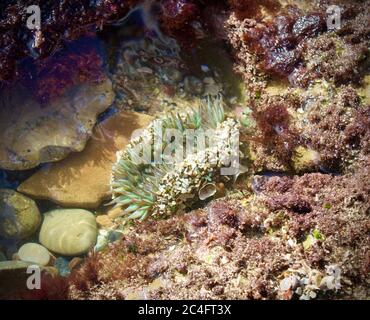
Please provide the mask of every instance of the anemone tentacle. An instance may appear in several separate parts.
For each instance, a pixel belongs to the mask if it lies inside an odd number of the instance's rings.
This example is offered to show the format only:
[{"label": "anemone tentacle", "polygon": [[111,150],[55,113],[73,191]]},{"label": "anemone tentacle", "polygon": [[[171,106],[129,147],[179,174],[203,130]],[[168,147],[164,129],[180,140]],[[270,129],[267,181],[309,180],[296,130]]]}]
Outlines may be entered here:
[{"label": "anemone tentacle", "polygon": [[[197,108],[184,113],[171,114],[154,121],[144,130],[140,136],[133,139],[125,149],[117,154],[117,162],[113,167],[111,180],[112,202],[115,206],[122,207],[129,218],[143,220],[150,216],[164,216],[172,214],[186,205],[187,198],[182,195],[195,194],[210,178],[217,180],[219,170],[232,155],[233,150],[230,142],[231,138],[238,136],[240,127],[238,121],[226,117],[221,96],[216,98],[208,98]],[[212,143],[208,139],[201,152],[187,154],[181,161],[169,164],[163,152],[169,144],[161,133],[168,129],[177,130],[183,134],[187,129],[196,130],[200,129],[204,131],[212,130]],[[149,162],[143,163],[142,159],[145,153],[150,156]],[[159,152],[161,162],[153,161],[153,156]],[[162,143],[158,146],[154,143],[156,139]]]}]

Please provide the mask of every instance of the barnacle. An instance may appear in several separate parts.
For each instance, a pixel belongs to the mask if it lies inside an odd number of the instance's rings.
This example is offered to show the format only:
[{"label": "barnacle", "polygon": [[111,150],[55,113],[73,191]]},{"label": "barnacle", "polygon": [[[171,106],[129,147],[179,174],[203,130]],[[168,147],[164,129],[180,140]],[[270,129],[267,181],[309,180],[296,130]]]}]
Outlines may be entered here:
[{"label": "barnacle", "polygon": [[[153,121],[139,136],[131,140],[126,149],[117,154],[117,162],[113,167],[111,180],[112,202],[116,206],[124,208],[129,218],[143,220],[149,216],[168,216],[185,207],[196,197],[200,188],[211,181],[215,181],[222,178],[221,168],[229,166],[232,160],[239,156],[239,122],[225,116],[222,99],[220,96],[215,98],[208,98],[200,103],[199,107],[183,113],[173,113]],[[189,140],[192,143],[189,149]],[[180,157],[176,157],[179,151]],[[166,134],[168,129],[170,135]]]}]

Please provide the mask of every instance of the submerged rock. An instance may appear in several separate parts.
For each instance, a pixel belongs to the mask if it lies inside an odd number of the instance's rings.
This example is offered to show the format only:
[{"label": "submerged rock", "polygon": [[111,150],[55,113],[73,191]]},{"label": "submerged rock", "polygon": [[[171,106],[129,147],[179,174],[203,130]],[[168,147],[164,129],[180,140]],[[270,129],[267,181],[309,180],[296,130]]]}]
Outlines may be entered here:
[{"label": "submerged rock", "polygon": [[22,89],[18,88],[2,96],[0,100],[0,134],[2,138],[0,142],[0,168],[11,170],[25,170],[35,167],[41,163],[52,162],[63,159],[71,152],[78,152],[83,150],[87,141],[90,136],[98,114],[107,109],[113,100],[112,84],[107,78],[103,83],[91,85],[79,85],[68,90],[64,95],[45,106],[41,105],[32,98]]},{"label": "submerged rock", "polygon": [[95,129],[92,137],[83,151],[79,153],[72,154],[67,158],[59,162],[43,168],[19,186],[18,190],[26,194],[31,195],[36,198],[47,199],[66,207],[76,207],[90,209],[98,207],[103,200],[109,197],[109,183],[112,166],[116,160],[116,153],[127,145],[133,131],[145,126],[150,122],[152,118],[146,115],[129,112],[121,112],[104,121],[98,126]]},{"label": "submerged rock", "polygon": [[38,208],[35,202],[31,199],[15,191],[8,189],[0,189],[0,237],[7,239],[23,239],[35,233],[41,222],[41,216]]},{"label": "submerged rock", "polygon": [[0,262],[4,261],[8,260],[7,259],[4,253],[0,251]]},{"label": "submerged rock", "polygon": [[50,260],[51,256],[48,250],[44,247],[39,244],[35,243],[26,243],[20,248],[18,252],[18,256],[20,260],[25,262],[34,263],[38,265],[44,266],[48,265]]},{"label": "submerged rock", "polygon": [[113,224],[113,222],[111,218],[107,215],[100,215],[96,217],[96,221],[99,226],[103,228],[108,228],[112,226]]},{"label": "submerged rock", "polygon": [[21,261],[2,261],[0,264],[0,298],[8,298],[17,293],[21,291],[27,290],[27,280],[30,275],[31,274],[27,274],[27,268],[32,264]]},{"label": "submerged rock", "polygon": [[50,211],[44,215],[44,220],[41,228],[39,237],[40,243],[50,250],[61,255],[72,256],[80,255],[86,253],[90,248],[94,246],[97,238],[98,232],[95,216],[91,212],[81,209],[59,209]]},{"label": "submerged rock", "polygon": [[108,247],[109,243],[113,243],[123,238],[123,232],[116,230],[106,230],[102,229],[98,231],[100,232],[99,233],[96,244],[94,248],[94,252],[97,252],[102,251]]}]

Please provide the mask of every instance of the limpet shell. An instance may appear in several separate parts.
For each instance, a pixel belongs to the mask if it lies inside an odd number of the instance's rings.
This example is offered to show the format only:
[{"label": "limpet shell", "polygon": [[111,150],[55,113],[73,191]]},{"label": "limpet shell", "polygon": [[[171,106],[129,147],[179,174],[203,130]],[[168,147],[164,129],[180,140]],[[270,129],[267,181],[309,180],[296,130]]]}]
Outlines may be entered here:
[{"label": "limpet shell", "polygon": [[216,185],[213,183],[209,183],[207,184],[206,184],[202,187],[200,189],[198,193],[199,197],[200,200],[204,200],[211,197],[216,194],[217,190]]}]

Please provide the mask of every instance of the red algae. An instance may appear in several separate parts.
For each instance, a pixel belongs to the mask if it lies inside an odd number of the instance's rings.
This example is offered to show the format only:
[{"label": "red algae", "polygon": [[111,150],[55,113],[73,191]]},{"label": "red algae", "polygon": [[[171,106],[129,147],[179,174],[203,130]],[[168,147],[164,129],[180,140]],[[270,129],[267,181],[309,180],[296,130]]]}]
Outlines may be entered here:
[{"label": "red algae", "polygon": [[[255,195],[242,195],[237,199],[221,199],[213,202],[205,208],[167,219],[134,224],[126,234],[123,241],[115,244],[108,250],[96,256],[100,263],[87,261],[70,281],[70,298],[87,298],[124,299],[141,296],[144,289],[146,299],[284,299],[298,299],[300,294],[288,294],[280,289],[279,284],[288,271],[298,266],[306,266],[324,273],[328,265],[339,264],[343,279],[340,291],[317,291],[321,298],[328,299],[364,299],[368,267],[368,255],[366,250],[369,246],[368,230],[370,221],[366,215],[370,203],[366,196],[369,190],[368,168],[362,165],[355,175],[336,176],[314,173],[291,177],[283,176],[266,177],[261,184],[262,193]],[[308,247],[304,242],[313,232],[317,240]],[[98,281],[82,276],[85,272],[98,275]],[[158,281],[159,287],[153,286],[153,280]]]},{"label": "red algae", "polygon": [[165,27],[169,30],[173,30],[174,31],[182,28],[188,23],[199,15],[199,9],[195,3],[190,0],[164,0],[162,4],[162,22]]},{"label": "red algae", "polygon": [[345,1],[340,4],[342,8],[341,14],[341,28],[327,31],[327,15],[325,10],[329,5],[326,1],[322,1],[321,6],[315,4],[309,5],[310,9],[303,10],[292,4],[279,9],[271,15],[264,15],[263,20],[257,15],[250,17],[238,16],[238,11],[229,18],[229,37],[241,64],[249,64],[251,59],[250,54],[255,57],[259,71],[271,76],[289,80],[291,85],[305,87],[317,79],[323,78],[336,84],[359,83],[362,75],[366,72],[366,60],[368,56],[369,16],[366,3],[353,4]]},{"label": "red algae", "polygon": [[257,18],[261,16],[261,12],[262,8],[264,8],[271,12],[275,11],[281,7],[280,3],[276,0],[228,0],[231,10],[235,11],[236,15],[239,19],[252,18]]},{"label": "red algae", "polygon": [[300,65],[303,46],[302,41],[308,38],[316,36],[321,32],[325,31],[325,21],[323,15],[317,13],[313,13],[304,15],[295,9],[291,9],[287,15],[280,15],[276,17],[268,24],[259,24],[254,28],[248,29],[244,36],[245,43],[253,52],[259,56],[262,61],[261,68],[269,73],[284,77],[288,77],[296,67]]},{"label": "red algae", "polygon": [[[19,294],[16,298],[31,299],[302,299],[368,299],[370,230],[369,209],[370,177],[370,108],[350,83],[360,83],[363,70],[360,66],[366,57],[368,27],[363,25],[364,16],[357,7],[346,5],[343,11],[344,24],[342,30],[327,32],[325,13],[313,5],[307,11],[293,6],[281,7],[276,0],[238,0],[219,1],[197,0],[162,0],[157,2],[159,26],[165,34],[175,38],[184,48],[197,45],[197,31],[228,41],[234,51],[235,67],[246,82],[246,106],[251,109],[249,127],[242,132],[242,140],[249,144],[250,167],[220,199],[197,203],[186,211],[180,210],[173,216],[142,221],[126,221],[117,216],[115,227],[122,222],[124,231],[118,240],[97,252],[90,251],[80,265],[74,268],[67,278],[42,273],[42,289]],[[52,2],[45,1],[47,10],[66,10],[59,18],[50,16],[43,34],[48,37],[27,66],[15,62],[31,54],[13,31],[18,30],[24,16],[16,14],[17,6],[11,0],[0,6],[8,8],[0,18],[0,44],[5,44],[0,51],[0,84],[13,78],[16,68],[21,81],[43,105],[61,95],[70,87],[79,83],[99,82],[106,76],[103,55],[94,44],[97,30],[109,23],[120,19],[140,1],[105,0],[96,2],[82,1],[74,4],[66,0],[56,9]],[[311,273],[319,275],[310,295],[302,294],[296,287],[282,288],[282,281],[299,272],[301,276],[297,281],[302,291],[311,286]],[[321,280],[329,275],[328,269],[339,270],[339,285],[328,289]],[[287,86],[282,93],[266,89],[271,78]],[[298,170],[294,163],[295,157],[310,158],[314,164]],[[65,33],[50,34],[68,21],[72,23]],[[168,97],[174,94],[175,84],[163,88]],[[142,99],[142,93],[135,84],[132,90]],[[156,51],[155,64],[162,60]],[[299,155],[298,149],[304,149],[308,154]],[[128,64],[139,69],[131,60]],[[122,78],[129,76],[123,71]]]},{"label": "red algae", "polygon": [[[92,30],[97,30],[102,24],[107,22],[112,19],[121,17],[127,13],[132,5],[139,1],[128,1],[106,0],[97,2],[64,0],[56,2],[52,1],[28,0],[21,3],[11,0],[6,0],[2,5],[0,20],[0,82],[12,81],[16,68],[15,60],[16,61],[27,56],[36,56],[42,58],[49,56],[59,48],[63,46],[63,40],[74,40]],[[26,21],[28,17],[25,9],[30,5],[40,5],[42,15],[41,19],[42,21],[41,34],[37,35],[42,40],[36,48],[29,44],[35,42],[36,32],[26,28]]]},{"label": "red algae", "polygon": [[21,82],[29,89],[32,94],[41,104],[45,104],[54,99],[62,95],[67,89],[76,84],[83,83],[97,83],[103,80],[106,76],[103,69],[103,59],[97,48],[96,44],[97,40],[93,38],[83,38],[66,47],[66,48],[57,52],[52,56],[41,60],[26,61],[20,69],[20,74]]},{"label": "red algae", "polygon": [[[291,124],[290,116],[287,107],[289,102],[275,101],[264,102],[257,104],[253,101],[252,106],[252,110],[254,111],[252,115],[255,119],[258,128],[257,135],[253,136],[251,139],[274,151],[281,162],[290,168],[293,154],[294,154],[294,149],[300,144],[300,137],[298,132]],[[260,105],[264,104],[265,102],[267,107],[261,109]]]},{"label": "red algae", "polygon": [[[100,31],[103,26],[122,18],[135,6],[142,2],[137,0],[122,1],[118,0],[90,1],[77,1],[65,0],[56,2],[52,1],[30,0],[25,1],[21,4],[12,0],[8,0],[1,4],[0,29],[0,85],[12,81],[17,70],[17,60],[27,57],[32,57],[40,60],[49,56],[59,49],[64,47],[65,41],[75,40],[90,33]],[[180,30],[199,14],[199,5],[203,1],[180,0],[182,1],[164,0],[160,2],[163,8],[160,19],[164,30]],[[28,17],[25,9],[30,5],[40,5],[42,25],[39,34],[26,28],[26,21]],[[36,47],[29,45],[35,42],[36,36],[41,40]]]}]

